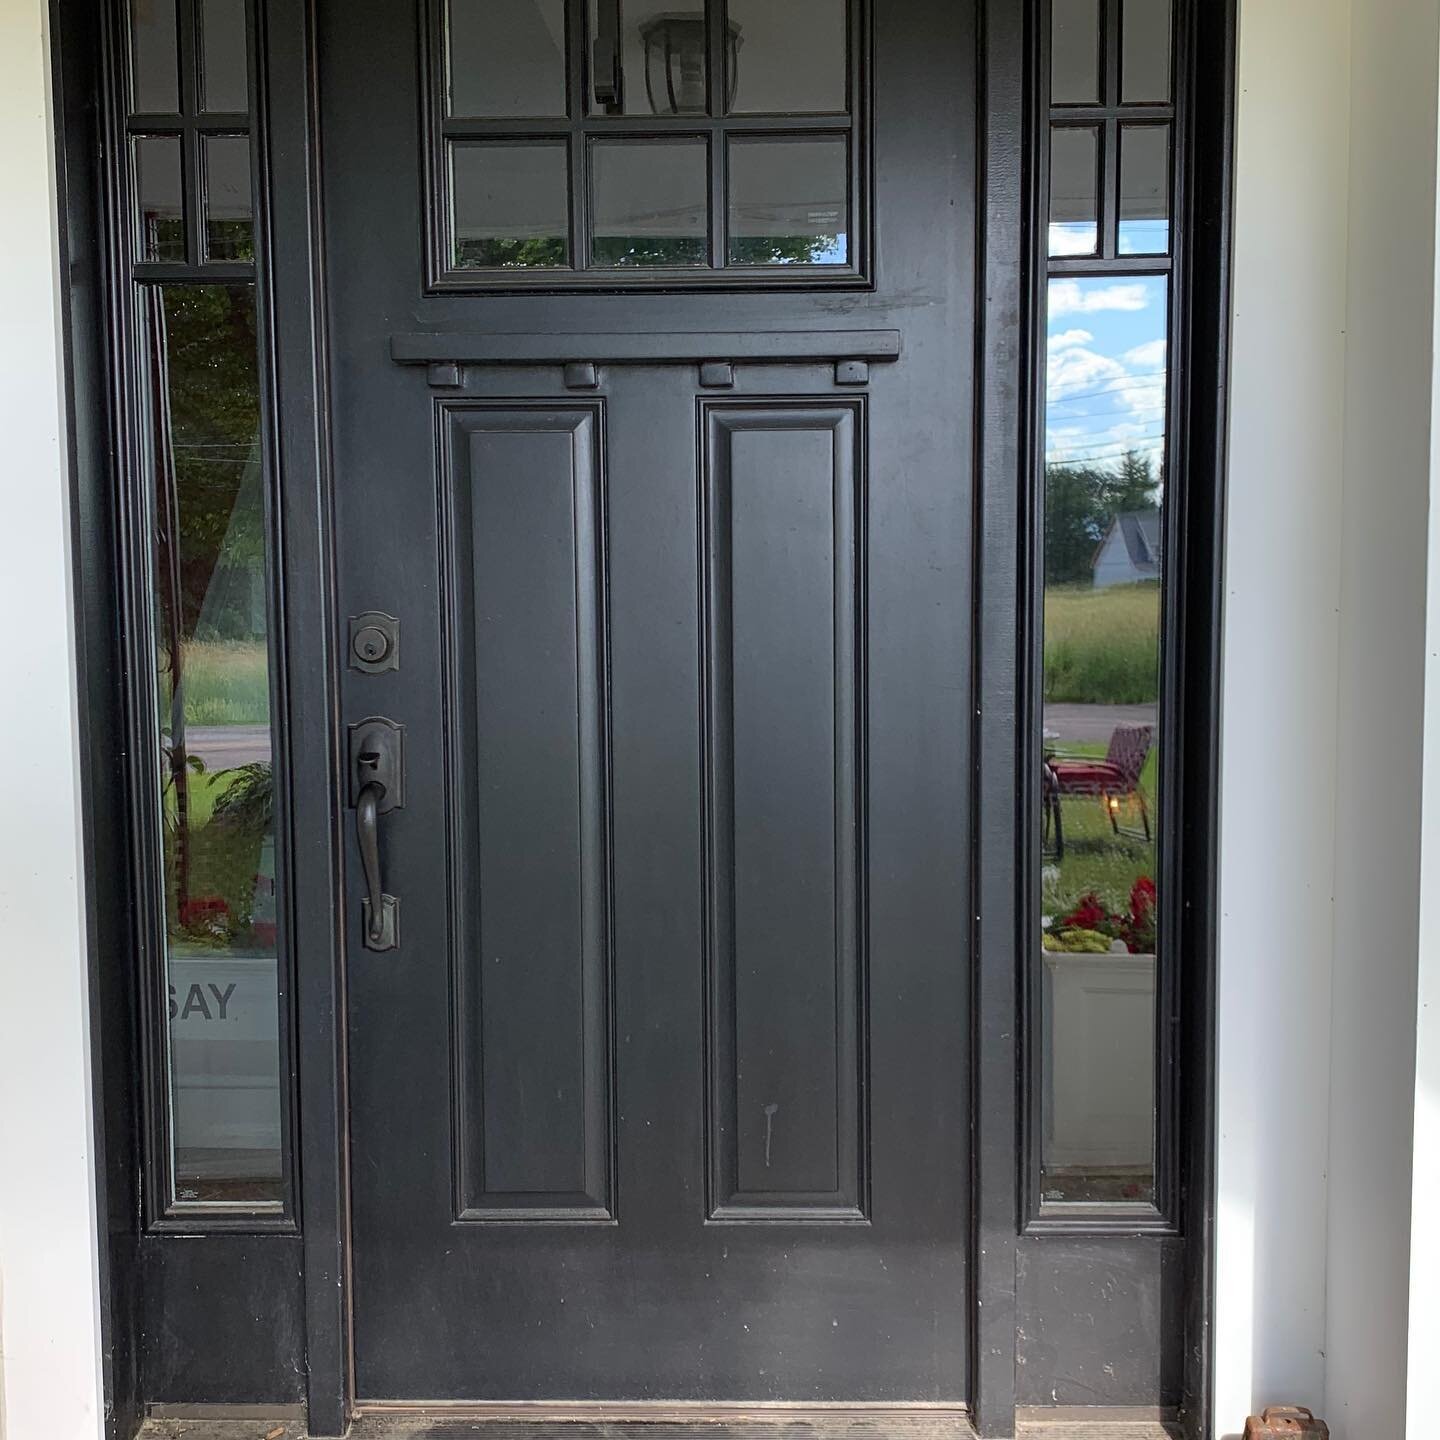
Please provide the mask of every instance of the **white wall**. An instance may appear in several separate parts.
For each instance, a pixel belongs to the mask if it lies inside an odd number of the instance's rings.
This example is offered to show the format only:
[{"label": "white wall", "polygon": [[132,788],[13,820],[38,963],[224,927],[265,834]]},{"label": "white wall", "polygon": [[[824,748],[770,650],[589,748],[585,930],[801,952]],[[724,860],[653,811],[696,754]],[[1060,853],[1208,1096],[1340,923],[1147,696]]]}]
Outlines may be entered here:
[{"label": "white wall", "polygon": [[1319,1405],[1324,1389],[1327,1126],[1330,1044],[1342,483],[1348,168],[1348,0],[1241,0],[1222,733],[1219,966],[1220,984],[1216,1434],[1237,1433],[1262,1402],[1293,1398]]},{"label": "white wall", "polygon": [[1216,1434],[1239,1433],[1245,1413],[1286,1399],[1315,1406],[1338,1439],[1403,1435],[1410,1214],[1410,1139],[1419,884],[1417,862],[1434,297],[1436,110],[1440,17],[1434,0],[1241,0],[1221,848],[1221,1039]]},{"label": "white wall", "polygon": [[1440,78],[1440,7],[1435,0],[1369,0],[1354,6],[1350,48],[1352,96],[1341,627],[1334,990],[1333,999],[1325,1413],[1338,1437],[1404,1433],[1408,1297],[1415,1013],[1419,891],[1418,872],[1434,291],[1437,82]]},{"label": "white wall", "polygon": [[0,0],[0,194],[5,197],[0,235],[0,613],[7,617],[0,699],[0,749],[7,779],[0,835],[0,1396],[0,1436],[5,1440],[91,1440],[102,1433],[95,1217],[83,921],[79,880],[77,753],[67,498],[61,448],[55,206],[52,187],[48,68],[44,0]]},{"label": "white wall", "polygon": [[[1434,1301],[1440,1290],[1440,1227],[1434,1223],[1436,1200],[1440,1193],[1440,504],[1431,504],[1428,528],[1428,583],[1424,721],[1425,755],[1421,807],[1418,1003],[1413,1154],[1407,1396],[1408,1435],[1419,1438],[1433,1428],[1435,1361],[1440,1351],[1440,1308]],[[1432,373],[1432,441],[1429,465],[1431,496],[1440,495],[1440,447],[1433,442],[1440,424],[1440,368]],[[1440,312],[1438,308],[1432,324],[1432,351],[1440,353]]]}]

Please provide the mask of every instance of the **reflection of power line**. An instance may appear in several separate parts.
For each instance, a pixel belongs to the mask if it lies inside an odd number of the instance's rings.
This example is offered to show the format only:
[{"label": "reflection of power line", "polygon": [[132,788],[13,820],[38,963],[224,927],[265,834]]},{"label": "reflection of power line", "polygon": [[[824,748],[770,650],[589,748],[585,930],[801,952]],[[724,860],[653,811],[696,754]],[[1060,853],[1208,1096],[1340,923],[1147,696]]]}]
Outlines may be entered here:
[{"label": "reflection of power line", "polygon": [[1050,403],[1066,403],[1122,390],[1127,388],[1154,387],[1158,381],[1147,377],[1163,377],[1166,373],[1167,366],[1128,371],[1122,376],[1117,376],[1092,389],[1079,391],[1046,399]]},{"label": "reflection of power line", "polygon": [[1089,434],[1059,434],[1051,427],[1047,427],[1047,439],[1053,437],[1057,443],[1070,445],[1079,448],[1109,448],[1122,443],[1131,435],[1136,441],[1151,442],[1162,438],[1166,432],[1165,420],[1156,420],[1136,425],[1133,429],[1117,433],[1116,427]]},{"label": "reflection of power line", "polygon": [[[1132,423],[1118,421],[1108,424],[1102,423],[1112,418],[1105,416],[1093,417],[1083,417],[1098,423],[1082,425],[1071,424],[1072,420],[1082,417],[1047,417],[1047,432],[1063,431],[1074,435],[1080,443],[1101,443],[1098,437],[1116,432],[1121,423]],[[1137,417],[1132,421],[1137,432],[1158,428],[1165,429],[1167,419],[1163,416]]]},{"label": "reflection of power line", "polygon": [[1118,451],[1122,453],[1129,449],[1153,449],[1163,444],[1166,438],[1165,431],[1153,434],[1136,434],[1130,437],[1114,437],[1106,439],[1081,440],[1068,444],[1062,439],[1046,445],[1048,450],[1079,459],[1094,458]]},{"label": "reflection of power line", "polygon": [[1085,455],[1062,453],[1056,456],[1047,456],[1045,463],[1046,469],[1061,469],[1076,466],[1092,466],[1108,462],[1124,460],[1134,454],[1149,456],[1164,453],[1164,443],[1156,442],[1149,444],[1133,445],[1107,452]]}]

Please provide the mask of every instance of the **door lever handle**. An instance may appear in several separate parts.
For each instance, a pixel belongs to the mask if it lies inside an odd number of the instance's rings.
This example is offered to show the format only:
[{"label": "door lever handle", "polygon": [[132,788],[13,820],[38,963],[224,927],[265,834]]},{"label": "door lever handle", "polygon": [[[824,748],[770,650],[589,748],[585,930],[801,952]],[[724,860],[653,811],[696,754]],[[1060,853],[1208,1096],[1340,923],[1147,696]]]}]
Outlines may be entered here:
[{"label": "door lever handle", "polygon": [[383,889],[377,817],[404,805],[403,727],[376,715],[349,727],[350,798],[356,812],[356,836],[366,891],[361,903],[363,924],[362,940],[365,948],[375,951],[387,951],[399,947],[399,900]]},{"label": "door lever handle", "polygon": [[391,948],[383,944],[386,928],[386,901],[394,898],[383,894],[378,841],[378,807],[385,788],[376,781],[363,785],[356,803],[357,838],[367,893],[365,901],[365,941],[367,948],[378,949]]}]

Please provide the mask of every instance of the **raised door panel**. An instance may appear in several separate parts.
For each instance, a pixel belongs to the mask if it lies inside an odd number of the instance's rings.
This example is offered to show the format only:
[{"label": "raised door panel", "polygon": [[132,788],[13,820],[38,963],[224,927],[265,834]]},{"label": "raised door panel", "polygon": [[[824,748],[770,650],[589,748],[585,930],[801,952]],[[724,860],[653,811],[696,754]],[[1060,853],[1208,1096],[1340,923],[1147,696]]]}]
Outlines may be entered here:
[{"label": "raised door panel", "polygon": [[456,1064],[457,1211],[463,1220],[611,1219],[611,1139],[608,741],[605,674],[605,557],[598,407],[494,407],[454,404],[442,410],[447,447],[441,499],[446,547],[447,715],[452,881],[453,1048]]},{"label": "raised door panel", "polygon": [[864,1220],[865,1209],[864,1072],[862,647],[863,587],[859,404],[771,403],[761,406],[705,405],[704,542],[709,1047],[710,1051],[710,1212],[712,1220]]}]

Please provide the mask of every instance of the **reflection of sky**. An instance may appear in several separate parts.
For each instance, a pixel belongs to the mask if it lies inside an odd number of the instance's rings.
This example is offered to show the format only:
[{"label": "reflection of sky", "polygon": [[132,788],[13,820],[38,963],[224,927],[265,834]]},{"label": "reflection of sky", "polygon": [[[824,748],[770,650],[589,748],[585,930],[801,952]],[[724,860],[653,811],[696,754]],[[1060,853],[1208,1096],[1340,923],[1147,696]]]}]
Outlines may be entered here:
[{"label": "reflection of sky", "polygon": [[1146,455],[1158,471],[1164,445],[1167,282],[1164,276],[1108,276],[1094,277],[1055,277],[1050,280],[1047,334],[1047,410],[1046,459],[1051,462],[1089,463],[1101,466],[1116,462],[1132,449]]}]

